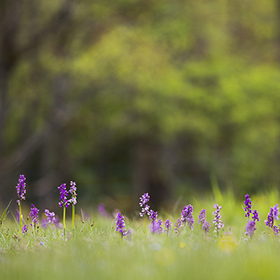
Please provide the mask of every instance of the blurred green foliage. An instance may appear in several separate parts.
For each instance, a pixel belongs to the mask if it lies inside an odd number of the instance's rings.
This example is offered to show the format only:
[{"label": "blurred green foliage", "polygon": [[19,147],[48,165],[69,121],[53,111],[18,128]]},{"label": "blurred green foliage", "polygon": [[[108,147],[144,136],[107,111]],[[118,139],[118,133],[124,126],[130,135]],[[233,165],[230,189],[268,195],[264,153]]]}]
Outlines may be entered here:
[{"label": "blurred green foliage", "polygon": [[[25,0],[20,4],[15,1],[2,1],[2,10],[8,15],[2,19],[2,34],[8,34],[13,40],[1,35],[1,46],[13,45],[3,48],[0,65],[2,76],[2,102],[6,109],[2,109],[1,146],[1,163],[10,167],[4,174],[14,183],[19,172],[29,175],[39,190],[36,195],[43,197],[48,193],[44,189],[65,180],[74,179],[89,196],[122,192],[138,194],[149,189],[153,180],[167,186],[168,192],[174,195],[186,188],[202,190],[211,189],[211,176],[217,176],[221,188],[232,187],[238,194],[279,185],[280,92],[279,47],[280,29],[279,24],[280,10],[278,0],[238,0],[234,1],[220,0],[156,1],[152,0],[86,1],[40,1]],[[149,174],[145,169],[148,165],[155,166],[144,181],[142,174]],[[12,65],[4,59],[16,54]],[[45,184],[39,184],[41,178],[52,178]],[[7,84],[6,102],[3,96],[5,80]],[[24,143],[29,143],[34,149],[24,149]],[[22,160],[13,155],[19,150]]]}]

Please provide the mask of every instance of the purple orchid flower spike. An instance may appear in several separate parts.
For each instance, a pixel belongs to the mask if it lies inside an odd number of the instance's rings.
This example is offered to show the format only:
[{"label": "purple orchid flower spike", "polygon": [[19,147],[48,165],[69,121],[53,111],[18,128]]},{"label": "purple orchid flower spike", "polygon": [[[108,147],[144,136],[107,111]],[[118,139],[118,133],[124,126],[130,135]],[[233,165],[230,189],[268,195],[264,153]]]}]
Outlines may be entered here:
[{"label": "purple orchid flower spike", "polygon": [[148,215],[149,217],[150,213],[150,205],[149,207],[148,203],[150,199],[150,195],[149,197],[148,193],[144,193],[140,198],[140,202],[139,204],[141,208],[140,216],[143,217],[144,215]]},{"label": "purple orchid flower spike", "polygon": [[217,236],[219,235],[219,231],[224,227],[224,225],[221,219],[220,211],[222,208],[222,206],[217,205],[219,204],[214,204],[214,208],[217,209],[212,213],[214,216],[213,222],[215,226],[214,232],[218,233],[217,234]]},{"label": "purple orchid flower spike", "polygon": [[198,217],[199,217],[198,223],[200,224],[202,229],[205,233],[205,234],[209,232],[211,224],[210,226],[210,224],[207,220],[206,222],[206,210],[204,209],[202,209]]},{"label": "purple orchid flower spike", "polygon": [[168,218],[165,223],[165,231],[167,234],[168,235],[169,235],[171,230],[172,224],[170,220]]},{"label": "purple orchid flower spike", "polygon": [[38,224],[38,217],[39,209],[37,208],[32,204],[31,205],[31,209],[29,214],[32,220],[32,224],[29,225],[36,227],[35,226],[35,224]]},{"label": "purple orchid flower spike", "polygon": [[245,206],[244,209],[245,213],[245,217],[248,217],[249,218],[251,213],[252,213],[251,207],[252,209],[252,204],[251,200],[248,193],[247,195],[246,193],[245,197],[245,201],[244,202]]},{"label": "purple orchid flower spike", "polygon": [[188,225],[188,226],[192,231],[194,222],[193,215],[193,207],[190,203],[187,207],[186,205],[182,211],[181,216],[181,221],[183,225],[189,224]]},{"label": "purple orchid flower spike", "polygon": [[127,231],[125,227],[125,223],[123,215],[120,215],[122,214],[118,212],[116,216],[116,231],[120,233],[121,237],[127,236],[126,237],[129,239],[131,239],[132,231],[130,230]]}]

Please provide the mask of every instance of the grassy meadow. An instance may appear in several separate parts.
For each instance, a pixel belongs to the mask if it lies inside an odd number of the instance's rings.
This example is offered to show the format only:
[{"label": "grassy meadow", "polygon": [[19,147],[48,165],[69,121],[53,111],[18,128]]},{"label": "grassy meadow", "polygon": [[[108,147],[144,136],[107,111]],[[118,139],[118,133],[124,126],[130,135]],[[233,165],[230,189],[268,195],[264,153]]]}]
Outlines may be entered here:
[{"label": "grassy meadow", "polygon": [[[217,192],[211,197],[207,198],[193,197],[191,203],[194,208],[194,226],[193,231],[186,227],[176,236],[173,225],[170,233],[152,234],[148,227],[145,231],[145,217],[125,218],[126,228],[132,230],[132,236],[131,241],[121,236],[116,230],[116,220],[111,217],[102,217],[97,213],[91,213],[91,220],[82,219],[81,215],[76,214],[74,231],[73,232],[69,213],[69,219],[66,223],[66,235],[63,237],[63,229],[50,225],[45,228],[40,226],[35,234],[31,227],[26,234],[18,234],[18,225],[12,218],[7,218],[0,228],[0,271],[1,279],[126,279],[260,279],[275,279],[280,276],[279,256],[280,252],[280,236],[276,236],[264,223],[271,206],[276,204],[280,199],[277,190],[263,195],[252,196],[252,208],[259,211],[260,221],[256,223],[256,230],[252,238],[245,235],[247,218],[244,218],[243,201],[236,200],[231,192],[224,194]],[[217,238],[213,232],[213,203],[218,203],[222,206],[221,214],[224,227]],[[198,214],[202,208],[206,208],[207,220],[212,223],[209,233],[205,234],[198,223]],[[166,212],[159,212],[159,216],[164,222],[168,217],[173,224],[180,216],[180,209],[176,209],[173,216]]]}]

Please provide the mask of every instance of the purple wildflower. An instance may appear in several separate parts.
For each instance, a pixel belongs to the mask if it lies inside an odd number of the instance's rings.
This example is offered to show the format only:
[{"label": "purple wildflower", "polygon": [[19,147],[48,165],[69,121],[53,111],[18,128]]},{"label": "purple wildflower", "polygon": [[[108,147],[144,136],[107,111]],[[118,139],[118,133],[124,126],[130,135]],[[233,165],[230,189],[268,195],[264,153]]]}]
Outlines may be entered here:
[{"label": "purple wildflower", "polygon": [[126,231],[125,227],[125,223],[124,218],[121,214],[122,213],[117,213],[116,220],[116,231],[120,233],[121,237],[125,236],[129,237],[132,233],[131,230]]},{"label": "purple wildflower", "polygon": [[172,224],[170,220],[168,218],[165,223],[165,231],[167,234],[168,236],[170,233],[170,232]]},{"label": "purple wildflower", "polygon": [[251,213],[252,213],[251,209],[252,205],[251,200],[248,193],[247,195],[246,193],[245,198],[245,202],[244,200],[245,208],[244,206],[245,213],[245,217],[248,217],[249,218]]},{"label": "purple wildflower", "polygon": [[202,226],[202,230],[205,231],[205,234],[209,232],[211,225],[208,221],[205,220]]},{"label": "purple wildflower", "polygon": [[174,226],[175,226],[175,230],[174,228],[175,232],[175,234],[179,235],[180,234],[180,230],[182,225],[181,219],[179,217],[178,219]]},{"label": "purple wildflower", "polygon": [[150,210],[150,215],[149,219],[151,222],[150,228],[153,234],[154,233],[161,233],[163,230],[161,226],[162,222],[162,221],[157,219],[158,215],[158,213],[156,211]]},{"label": "purple wildflower", "polygon": [[37,208],[32,204],[31,205],[31,210],[29,214],[32,220],[32,224],[29,224],[32,226],[36,224],[38,224],[38,217],[39,209]]},{"label": "purple wildflower", "polygon": [[206,210],[204,209],[203,208],[199,214],[198,219],[199,217],[198,223],[202,225],[203,225],[206,219]]},{"label": "purple wildflower", "polygon": [[206,210],[204,209],[202,209],[198,217],[199,217],[198,223],[201,224],[202,230],[206,232],[205,233],[209,232],[210,226],[211,226],[209,222],[207,221],[206,220]]},{"label": "purple wildflower", "polygon": [[161,226],[163,222],[159,219],[155,219],[157,220],[152,221],[150,227],[150,229],[152,233],[156,233],[159,234],[163,232],[163,230],[162,226]]},{"label": "purple wildflower", "polygon": [[124,237],[125,229],[125,224],[123,216],[122,217],[121,213],[117,213],[116,222],[116,231],[120,233],[122,237],[123,235]]},{"label": "purple wildflower", "polygon": [[55,213],[53,212],[51,212],[47,209],[45,209],[45,214],[47,218],[48,223],[53,224],[57,222],[57,220],[55,216]]},{"label": "purple wildflower", "polygon": [[[251,239],[254,234],[255,229],[256,231],[256,221],[259,221],[259,212],[256,210],[255,209],[252,213],[252,203],[251,200],[248,193],[247,195],[246,193],[245,198],[245,202],[244,200],[245,208],[244,206],[245,213],[245,217],[248,217],[248,220],[246,228],[246,232],[245,234],[250,236]],[[250,215],[252,214],[252,220],[250,220]]]},{"label": "purple wildflower", "polygon": [[258,210],[254,210],[252,213],[252,217],[253,221],[259,221],[259,212],[256,211]]},{"label": "purple wildflower", "polygon": [[250,236],[252,238],[253,235],[255,230],[256,230],[255,224],[256,225],[255,221],[248,221],[246,229],[246,233],[245,234]]},{"label": "purple wildflower", "polygon": [[58,187],[58,188],[60,192],[60,196],[59,207],[64,207],[62,206],[68,207],[69,205],[69,203],[67,199],[68,193],[68,191],[66,189],[66,184],[63,184]]},{"label": "purple wildflower", "polygon": [[[69,200],[68,201],[69,205],[70,204],[76,205],[77,203],[77,195],[76,190],[77,192],[76,183],[72,181],[70,181],[70,188],[69,192],[72,196],[73,197]],[[66,188],[65,189],[66,191]]]},{"label": "purple wildflower", "polygon": [[269,213],[268,212],[268,216],[267,220],[265,220],[266,225],[271,228],[273,228],[274,221],[273,214],[273,207],[271,207],[271,209]]},{"label": "purple wildflower", "polygon": [[27,225],[24,225],[21,230],[23,234],[26,234],[28,231]]},{"label": "purple wildflower", "polygon": [[24,175],[20,175],[19,180],[19,181],[16,187],[18,196],[19,198],[19,200],[17,200],[17,203],[20,204],[20,200],[25,200],[26,189],[26,185],[25,181],[26,179]]},{"label": "purple wildflower", "polygon": [[279,216],[278,218],[279,214],[279,208],[277,203],[273,208],[274,221],[275,220],[279,220]]},{"label": "purple wildflower", "polygon": [[193,229],[194,220],[193,217],[193,207],[190,203],[187,207],[186,205],[182,211],[181,216],[181,220],[182,224],[186,225],[187,222],[190,229]]},{"label": "purple wildflower", "polygon": [[107,212],[105,208],[105,205],[102,203],[101,202],[98,206],[98,211],[100,216],[103,217],[107,217],[108,216]]},{"label": "purple wildflower", "polygon": [[279,216],[278,218],[279,212],[279,208],[277,203],[275,206],[271,207],[269,214],[268,212],[268,216],[267,220],[265,220],[266,225],[271,228],[273,228],[275,220],[279,220]]},{"label": "purple wildflower", "polygon": [[152,222],[156,221],[157,217],[158,217],[158,213],[156,211],[150,210],[150,215],[149,220]]},{"label": "purple wildflower", "polygon": [[215,209],[217,210],[212,213],[214,216],[213,222],[215,226],[214,232],[218,232],[216,233],[219,234],[219,230],[224,227],[224,226],[223,222],[219,219],[221,218],[220,211],[222,207],[222,206],[217,205],[219,204],[214,204],[214,208],[217,208]]},{"label": "purple wildflower", "polygon": [[142,209],[141,208],[140,216],[143,217],[146,213],[149,217],[150,213],[150,207],[147,203],[149,202],[150,196],[149,197],[148,193],[144,193],[140,198],[140,202],[139,204]]},{"label": "purple wildflower", "polygon": [[273,231],[275,235],[278,235],[279,233],[280,228],[275,225],[274,227],[273,225]]}]

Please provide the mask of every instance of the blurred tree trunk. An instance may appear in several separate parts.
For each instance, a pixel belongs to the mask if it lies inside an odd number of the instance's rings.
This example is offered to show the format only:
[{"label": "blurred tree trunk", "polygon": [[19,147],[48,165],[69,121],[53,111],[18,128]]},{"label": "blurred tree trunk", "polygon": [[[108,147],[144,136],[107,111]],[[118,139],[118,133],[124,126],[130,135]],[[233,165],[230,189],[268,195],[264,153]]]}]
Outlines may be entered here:
[{"label": "blurred tree trunk", "polygon": [[4,144],[4,132],[8,107],[7,97],[8,93],[8,85],[9,75],[8,71],[6,71],[2,61],[0,63],[0,111],[0,157],[1,159],[4,155],[4,149],[5,151]]},{"label": "blurred tree trunk", "polygon": [[0,103],[1,101],[0,108],[0,159],[4,156],[5,152],[4,134],[6,119],[8,112],[8,87],[10,78],[17,63],[19,55],[17,49],[17,37],[19,30],[19,21],[22,2],[21,1],[13,0],[8,1],[4,0],[0,2]]},{"label": "blurred tree trunk", "polygon": [[136,142],[133,152],[133,177],[134,197],[138,199],[143,193],[148,192],[151,197],[151,205],[154,210],[158,210],[161,205],[169,199],[172,192],[172,188],[170,182],[168,181],[166,172],[165,172],[162,160],[162,146],[158,143],[147,139],[143,139]]},{"label": "blurred tree trunk", "polygon": [[[49,20],[41,26],[34,25],[34,29],[30,27],[30,23],[36,22],[37,18],[41,16],[41,11],[37,10],[34,14],[34,18],[29,18],[29,25],[22,25],[22,18],[23,8],[27,5],[36,4],[36,2],[29,2],[22,0],[2,0],[0,3],[0,103],[0,179],[1,183],[0,187],[1,193],[1,199],[5,200],[5,195],[10,192],[8,190],[9,182],[5,179],[17,168],[26,166],[26,161],[32,154],[37,147],[42,143],[42,139],[47,137],[48,133],[53,129],[52,125],[46,124],[41,131],[32,133],[23,143],[19,143],[19,145],[11,155],[7,154],[5,142],[5,130],[6,122],[9,111],[9,84],[15,69],[22,58],[27,54],[32,53],[34,57],[34,52],[43,44],[48,35],[53,34],[57,36],[59,30],[66,26],[71,16],[71,0],[65,0],[57,10],[51,15]],[[65,116],[60,116],[57,112],[52,116],[52,120],[56,127],[64,126],[65,122]],[[26,42],[20,42],[20,36],[22,32],[27,38]],[[62,142],[57,141],[56,144],[61,148],[66,149]],[[27,30],[25,26],[29,26]],[[66,32],[70,31],[67,28]],[[57,32],[54,34],[54,29]],[[25,112],[28,114],[31,112]]]},{"label": "blurred tree trunk", "polygon": [[57,118],[68,120],[69,114],[65,105],[65,95],[67,94],[69,82],[65,74],[61,74],[54,78],[53,89],[51,93],[52,97],[52,106],[50,112],[49,126],[50,128],[48,132],[44,134],[42,141],[41,154],[40,179],[35,184],[35,190],[38,197],[42,199],[42,203],[47,205],[49,201],[53,201],[53,192],[54,186],[57,186],[65,181],[69,174],[69,166],[67,158],[68,137],[65,134],[65,125],[59,126],[57,124]]}]

